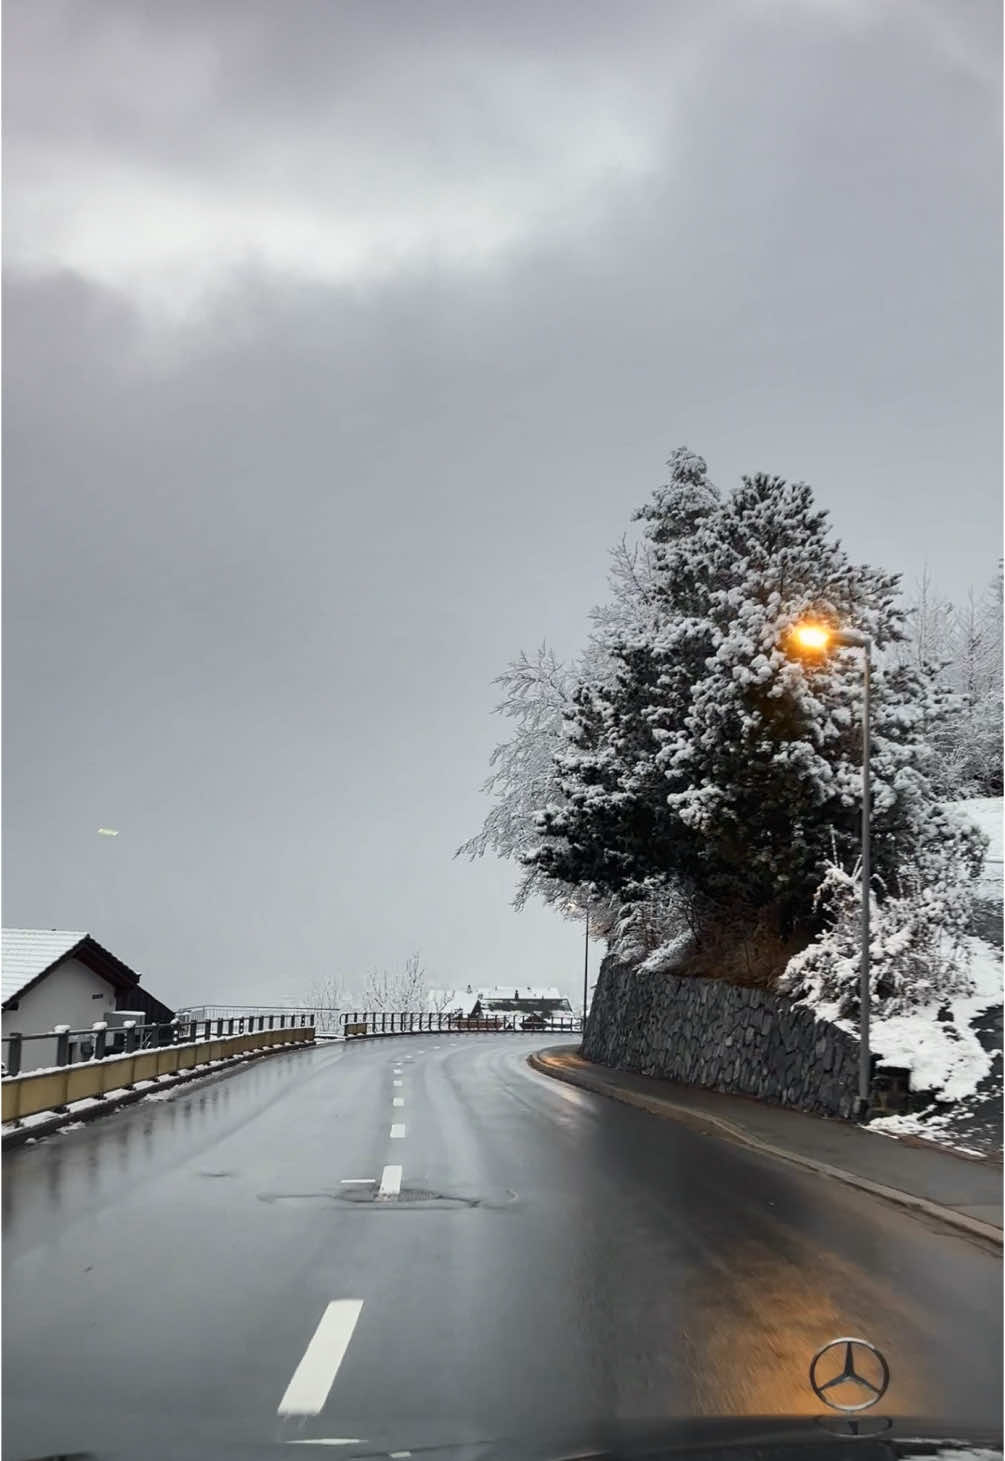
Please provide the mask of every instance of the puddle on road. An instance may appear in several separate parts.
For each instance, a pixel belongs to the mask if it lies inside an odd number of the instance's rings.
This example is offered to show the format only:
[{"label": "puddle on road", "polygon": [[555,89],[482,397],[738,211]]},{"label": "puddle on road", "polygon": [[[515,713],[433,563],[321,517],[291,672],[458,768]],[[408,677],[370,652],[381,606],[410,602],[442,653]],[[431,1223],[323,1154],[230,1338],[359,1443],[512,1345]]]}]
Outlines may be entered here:
[{"label": "puddle on road", "polygon": [[423,1187],[403,1187],[396,1196],[382,1196],[375,1187],[354,1187],[347,1190],[306,1193],[259,1193],[258,1200],[266,1204],[309,1203],[334,1206],[350,1209],[390,1212],[416,1210],[480,1210],[500,1211],[510,1208],[518,1201],[518,1193],[507,1188],[501,1193],[470,1195],[458,1193],[445,1193]]}]

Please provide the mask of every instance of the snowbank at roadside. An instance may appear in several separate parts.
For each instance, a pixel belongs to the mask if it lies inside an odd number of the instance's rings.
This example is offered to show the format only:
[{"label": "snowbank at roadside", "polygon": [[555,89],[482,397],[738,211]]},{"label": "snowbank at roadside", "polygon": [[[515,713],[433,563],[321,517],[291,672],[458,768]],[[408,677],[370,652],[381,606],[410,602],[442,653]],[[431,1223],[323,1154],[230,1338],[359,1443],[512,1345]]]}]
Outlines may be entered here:
[{"label": "snowbank at roadside", "polygon": [[974,1095],[981,1080],[990,1072],[993,1057],[982,1046],[972,1027],[977,1016],[992,1006],[1002,1002],[1003,952],[978,938],[967,940],[974,993],[923,1006],[909,1013],[882,1018],[874,1017],[871,1026],[871,1045],[884,1064],[911,1070],[912,1089],[933,1091],[940,1102],[957,1102]]}]

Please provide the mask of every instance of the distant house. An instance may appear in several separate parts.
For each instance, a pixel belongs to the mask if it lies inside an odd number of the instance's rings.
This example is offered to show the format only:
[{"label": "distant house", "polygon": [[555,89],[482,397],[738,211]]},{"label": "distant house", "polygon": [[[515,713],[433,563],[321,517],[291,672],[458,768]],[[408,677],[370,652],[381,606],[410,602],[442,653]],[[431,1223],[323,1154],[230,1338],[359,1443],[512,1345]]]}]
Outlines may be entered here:
[{"label": "distant house", "polygon": [[[63,1024],[74,1030],[85,1030],[121,1010],[135,1014],[141,1023],[170,1022],[174,1012],[140,986],[140,977],[85,932],[4,928],[0,948],[0,988],[2,992],[2,1034],[41,1034]],[[23,1069],[36,1063],[27,1059],[32,1046],[47,1047],[47,1042],[26,1042]]]},{"label": "distant house", "polygon": [[432,1012],[467,1017],[496,1016],[514,1019],[518,1016],[540,1016],[545,1019],[571,1019],[574,1014],[568,999],[555,987],[542,988],[502,986],[487,988],[473,988],[469,985],[465,991],[431,991],[428,999]]}]

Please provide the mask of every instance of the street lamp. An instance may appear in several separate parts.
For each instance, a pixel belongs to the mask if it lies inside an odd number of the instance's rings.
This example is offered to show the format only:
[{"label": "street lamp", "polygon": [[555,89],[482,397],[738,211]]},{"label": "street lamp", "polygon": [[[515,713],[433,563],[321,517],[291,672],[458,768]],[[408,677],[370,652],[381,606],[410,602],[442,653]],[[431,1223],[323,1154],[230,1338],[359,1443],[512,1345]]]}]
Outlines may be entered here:
[{"label": "street lamp", "polygon": [[[589,951],[590,909],[587,903],[585,910],[584,972],[583,979],[583,995],[582,1032],[585,1038],[585,1032],[587,1016],[588,994]],[[571,900],[567,905],[567,911],[572,912],[581,911],[580,906]]]},{"label": "street lamp", "polygon": [[821,623],[803,622],[792,626],[791,638],[802,653],[824,654],[832,647],[854,647],[863,649],[862,777],[861,856],[862,869],[860,987],[859,1056],[858,1098],[860,1120],[868,1116],[871,1068],[869,1045],[869,1029],[871,994],[870,963],[870,900],[871,866],[870,813],[871,802],[870,773],[871,742],[870,718],[871,637],[857,630],[839,629]]}]

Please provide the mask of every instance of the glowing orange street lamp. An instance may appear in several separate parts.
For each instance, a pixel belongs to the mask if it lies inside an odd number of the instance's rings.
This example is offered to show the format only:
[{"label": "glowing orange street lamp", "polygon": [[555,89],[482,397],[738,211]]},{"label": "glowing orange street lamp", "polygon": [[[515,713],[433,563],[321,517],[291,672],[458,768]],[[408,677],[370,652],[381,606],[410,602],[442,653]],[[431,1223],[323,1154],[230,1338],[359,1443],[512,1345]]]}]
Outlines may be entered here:
[{"label": "glowing orange street lamp", "polygon": [[790,638],[797,651],[807,654],[823,655],[832,647],[858,647],[863,649],[862,780],[861,907],[860,1005],[858,1098],[860,1119],[866,1120],[869,1108],[871,1067],[869,1045],[869,1026],[871,995],[870,962],[870,902],[871,866],[870,811],[871,802],[870,771],[871,748],[870,717],[871,638],[860,631],[836,628],[819,622],[803,621],[791,626]]},{"label": "glowing orange street lamp", "polygon": [[832,630],[827,626],[811,622],[803,622],[793,626],[791,634],[797,646],[801,649],[813,652],[822,652],[826,650],[831,642]]}]

